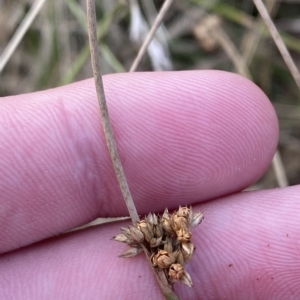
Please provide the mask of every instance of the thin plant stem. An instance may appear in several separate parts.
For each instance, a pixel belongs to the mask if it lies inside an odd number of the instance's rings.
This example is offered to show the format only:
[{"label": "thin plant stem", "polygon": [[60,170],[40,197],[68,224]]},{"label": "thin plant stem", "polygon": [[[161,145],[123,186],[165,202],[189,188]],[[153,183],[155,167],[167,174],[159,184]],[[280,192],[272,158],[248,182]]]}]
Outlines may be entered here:
[{"label": "thin plant stem", "polygon": [[275,26],[272,21],[268,12],[265,6],[261,0],[252,0],[255,4],[271,35],[280,52],[296,83],[299,89],[300,89],[300,74],[289,52],[284,43]]},{"label": "thin plant stem", "polygon": [[18,28],[14,35],[9,42],[0,57],[0,73],[1,73],[12,55],[16,49],[32,23],[42,7],[46,1],[47,0],[36,0],[31,7],[29,11]]},{"label": "thin plant stem", "polygon": [[[122,166],[116,145],[107,107],[103,84],[98,53],[97,35],[96,26],[96,21],[95,4],[94,0],[87,0],[87,14],[89,33],[90,48],[92,65],[98,101],[100,107],[102,123],[108,148],[119,184],[133,224],[135,224],[140,220],[132,198]],[[150,254],[147,248],[143,245],[143,249],[152,270],[158,282],[162,292],[166,299],[171,300],[179,300],[179,298],[176,294],[171,286],[170,286],[163,270],[155,270],[152,265],[150,258]]]},{"label": "thin plant stem", "polygon": [[158,14],[154,22],[139,51],[129,71],[130,72],[134,72],[136,69],[147,49],[153,38],[165,15],[171,5],[173,1],[174,0],[166,0],[163,5]]},{"label": "thin plant stem", "polygon": [[278,184],[280,188],[286,187],[289,185],[288,182],[284,166],[278,149],[275,153],[275,154],[272,161],[272,165],[275,175],[276,179]]},{"label": "thin plant stem", "polygon": [[124,171],[122,166],[117,148],[115,141],[113,132],[108,111],[104,90],[102,76],[100,70],[100,63],[98,53],[98,44],[97,39],[96,20],[95,7],[94,0],[87,0],[87,13],[89,32],[90,49],[91,53],[91,59],[94,76],[96,90],[101,114],[101,118],[107,145],[118,181],[126,204],[131,218],[133,223],[136,224],[140,220],[135,206],[130,192]]}]

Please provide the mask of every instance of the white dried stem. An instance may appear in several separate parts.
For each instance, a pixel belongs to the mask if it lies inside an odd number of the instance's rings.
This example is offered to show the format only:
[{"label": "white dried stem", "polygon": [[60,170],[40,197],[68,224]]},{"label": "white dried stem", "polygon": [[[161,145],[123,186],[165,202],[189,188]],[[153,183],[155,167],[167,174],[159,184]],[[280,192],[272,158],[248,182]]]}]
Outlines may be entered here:
[{"label": "white dried stem", "polygon": [[[147,52],[151,61],[154,71],[171,70],[172,68],[172,64],[170,60],[168,47],[166,39],[162,39],[158,34],[162,26],[160,26],[148,47]],[[148,24],[144,18],[137,0],[129,0],[130,10],[130,37],[133,42],[140,47],[144,41],[149,31],[149,27]],[[150,3],[149,0],[147,0],[147,3]],[[155,21],[153,17],[153,21],[151,24]]]},{"label": "white dried stem", "polygon": [[163,5],[156,18],[148,34],[139,51],[129,71],[130,72],[134,72],[136,69],[146,51],[154,36],[164,17],[166,13],[171,5],[173,1],[174,0],[166,0]]}]

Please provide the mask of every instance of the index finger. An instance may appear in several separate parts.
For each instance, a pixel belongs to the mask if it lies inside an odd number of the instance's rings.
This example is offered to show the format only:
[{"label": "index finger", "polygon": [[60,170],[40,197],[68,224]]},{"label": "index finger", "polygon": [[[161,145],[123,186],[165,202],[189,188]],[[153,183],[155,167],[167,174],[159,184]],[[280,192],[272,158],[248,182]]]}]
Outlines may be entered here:
[{"label": "index finger", "polygon": [[[215,71],[197,71],[193,72],[143,73],[111,75],[103,78],[115,136],[126,175],[139,213],[163,210],[166,206],[172,209],[179,205],[190,204],[232,193],[243,189],[258,179],[268,167],[277,145],[278,133],[277,119],[269,100],[253,83],[237,75]],[[4,99],[1,103],[0,157],[1,220],[0,251],[4,252],[25,245],[67,230],[99,217],[128,215],[108,154],[103,135],[93,81],[89,80],[57,89]]]}]

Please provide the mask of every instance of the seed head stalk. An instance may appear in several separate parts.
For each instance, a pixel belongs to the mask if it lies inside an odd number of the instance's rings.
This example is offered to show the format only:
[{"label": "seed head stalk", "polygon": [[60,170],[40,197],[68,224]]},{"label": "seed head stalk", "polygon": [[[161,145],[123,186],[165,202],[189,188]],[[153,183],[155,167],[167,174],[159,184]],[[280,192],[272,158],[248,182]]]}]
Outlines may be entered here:
[{"label": "seed head stalk", "polygon": [[[115,140],[110,120],[103,84],[100,66],[96,27],[96,21],[95,4],[94,0],[87,0],[87,13],[89,38],[92,66],[98,100],[100,108],[101,118],[106,141],[115,172],[126,204],[132,221],[134,225],[140,220],[134,203],[131,195],[123,168],[120,159]],[[180,300],[169,283],[163,271],[158,271],[153,268],[150,259],[150,254],[146,247],[142,247],[147,257],[149,263],[153,271],[165,298],[169,300]]]}]

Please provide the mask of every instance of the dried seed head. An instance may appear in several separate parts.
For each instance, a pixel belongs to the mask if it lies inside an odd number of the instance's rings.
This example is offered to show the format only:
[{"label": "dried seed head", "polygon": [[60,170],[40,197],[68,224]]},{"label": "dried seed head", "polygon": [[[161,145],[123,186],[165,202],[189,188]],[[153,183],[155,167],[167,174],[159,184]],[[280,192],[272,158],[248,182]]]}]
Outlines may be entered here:
[{"label": "dried seed head", "polygon": [[199,225],[203,218],[203,213],[199,212],[195,214],[192,213],[192,208],[184,207],[180,207],[177,212],[170,215],[167,208],[161,217],[155,214],[149,213],[147,217],[139,222],[134,226],[130,226],[127,228],[121,228],[122,233],[112,238],[116,241],[126,243],[131,247],[119,257],[132,257],[142,252],[142,246],[145,246],[150,253],[150,259],[153,266],[168,275],[168,283],[172,284],[178,280],[191,287],[192,283],[190,276],[184,269],[184,265],[192,258],[195,249],[191,241],[192,235],[189,229]]},{"label": "dried seed head", "polygon": [[153,248],[158,247],[162,242],[162,237],[158,237],[160,238],[152,238],[149,242],[150,247]]},{"label": "dried seed head", "polygon": [[185,263],[189,261],[192,257],[194,253],[195,248],[193,244],[191,243],[183,243],[182,246],[183,251],[182,252]]},{"label": "dried seed head", "polygon": [[158,238],[163,236],[163,228],[161,224],[157,225],[153,225],[152,227],[152,231],[155,237]]},{"label": "dried seed head", "polygon": [[121,230],[121,232],[129,238],[130,238],[130,232],[129,228],[122,227],[120,230]]},{"label": "dried seed head", "polygon": [[175,213],[172,217],[171,225],[173,230],[176,231],[180,230],[182,228],[187,228],[189,227],[189,223],[187,218],[186,217],[181,215],[177,213]]},{"label": "dried seed head", "polygon": [[147,221],[145,220],[141,220],[141,221],[137,223],[137,228],[143,233],[145,238],[147,242],[151,242],[149,241],[153,238],[153,234],[151,229]]},{"label": "dried seed head", "polygon": [[188,220],[191,214],[192,216],[192,209],[187,207],[179,207],[179,208],[178,212],[177,212],[179,216],[186,217]]},{"label": "dried seed head", "polygon": [[190,226],[192,228],[193,228],[199,225],[203,219],[204,218],[204,214],[201,212],[197,212],[199,213],[193,214],[192,220]]},{"label": "dried seed head", "polygon": [[151,261],[154,267],[157,267],[161,269],[169,268],[175,261],[175,258],[173,254],[174,253],[170,253],[164,250],[158,250],[158,252],[157,253],[152,255],[151,257]]},{"label": "dried seed head", "polygon": [[169,275],[171,280],[171,282],[180,281],[182,282],[190,287],[192,287],[192,281],[190,275],[185,271],[184,267],[180,264],[172,264],[170,267],[169,271]]},{"label": "dried seed head", "polygon": [[159,224],[158,223],[158,219],[156,214],[153,214],[149,213],[147,217],[144,219],[149,223],[155,225]]},{"label": "dried seed head", "polygon": [[134,257],[135,256],[142,252],[142,248],[140,247],[133,247],[126,250],[126,251],[122,253],[119,257],[126,258]]},{"label": "dried seed head", "polygon": [[[121,228],[121,231],[122,233],[113,238],[114,240],[122,242],[123,239],[124,241],[124,242],[133,247],[137,246],[139,244],[132,238],[129,228]],[[125,241],[124,235],[127,239]]]},{"label": "dried seed head", "polygon": [[141,243],[144,239],[144,234],[137,228],[133,226],[131,226],[129,227],[130,235],[134,241],[139,242],[137,243]]},{"label": "dried seed head", "polygon": [[169,219],[170,217],[170,215],[167,208],[166,208],[162,216],[162,218]]},{"label": "dried seed head", "polygon": [[184,274],[184,269],[182,265],[178,263],[174,264],[172,264],[169,269],[169,275],[172,281],[177,281],[182,279]]},{"label": "dried seed head", "polygon": [[162,225],[164,230],[169,234],[175,234],[175,232],[172,227],[171,223],[172,223],[171,219],[164,219],[163,217],[162,221]]},{"label": "dried seed head", "polygon": [[181,229],[177,231],[176,230],[177,239],[182,243],[188,243],[192,240],[191,239],[192,236],[190,232],[187,228],[183,228]]},{"label": "dried seed head", "polygon": [[171,219],[171,215],[169,213],[167,208],[166,208],[161,218],[161,223],[163,227],[163,228],[167,233],[171,234],[175,234],[175,233],[171,225],[172,221]]},{"label": "dried seed head", "polygon": [[152,214],[152,215],[149,214],[145,221],[146,221],[148,228],[151,233],[152,236],[156,238],[158,238],[163,236],[163,229],[162,225],[156,215]]}]

